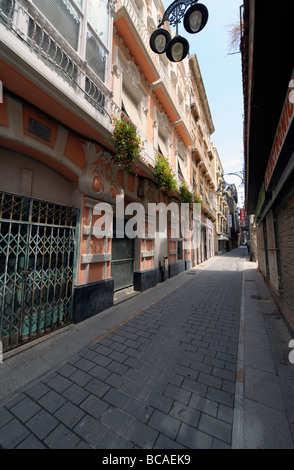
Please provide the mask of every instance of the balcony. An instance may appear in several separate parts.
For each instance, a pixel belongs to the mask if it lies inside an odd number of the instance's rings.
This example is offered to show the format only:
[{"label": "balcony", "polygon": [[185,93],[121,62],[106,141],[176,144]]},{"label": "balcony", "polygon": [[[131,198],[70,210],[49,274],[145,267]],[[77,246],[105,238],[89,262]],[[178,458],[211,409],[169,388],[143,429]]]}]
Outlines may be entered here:
[{"label": "balcony", "polygon": [[[4,86],[39,107],[43,106],[46,112],[52,109],[54,114],[58,114],[58,109],[53,104],[54,100],[72,112],[76,121],[78,116],[82,114],[87,127],[89,137],[97,138],[97,130],[108,136],[111,131],[110,110],[112,92],[98,76],[41,13],[30,0],[21,3],[16,0],[0,0],[0,15],[1,49],[0,59],[1,67],[1,77]],[[43,91],[47,98],[47,103],[39,102],[34,96],[34,90],[37,87]],[[106,59],[101,47],[100,51],[102,64]],[[75,131],[81,131],[77,122]]]},{"label": "balcony", "polygon": [[[152,90],[160,102],[179,133],[186,146],[192,145],[191,128],[189,118],[190,113],[186,113],[179,96],[177,96],[176,89],[173,83],[172,77],[165,68],[160,56],[154,53],[151,49],[149,43],[150,35],[152,31],[148,30],[142,15],[137,6],[135,0],[118,0],[116,6],[116,12],[114,20],[114,24],[115,30],[122,39],[130,54],[136,61],[144,75],[145,79],[152,83]],[[153,22],[151,17],[149,23]],[[168,70],[171,71],[171,65]]]},{"label": "balcony", "polygon": [[212,222],[215,222],[216,220],[213,207],[211,206],[209,201],[206,198],[205,200],[203,199],[201,203],[201,210],[203,214],[204,215],[208,217]]}]

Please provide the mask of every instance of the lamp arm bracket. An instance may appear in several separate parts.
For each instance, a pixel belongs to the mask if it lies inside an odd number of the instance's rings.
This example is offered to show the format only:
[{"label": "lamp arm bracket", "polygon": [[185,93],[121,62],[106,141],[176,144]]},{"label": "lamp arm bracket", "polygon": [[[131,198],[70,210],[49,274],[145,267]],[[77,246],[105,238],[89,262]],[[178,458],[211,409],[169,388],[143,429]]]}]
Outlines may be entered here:
[{"label": "lamp arm bracket", "polygon": [[187,8],[197,3],[199,1],[197,0],[175,0],[166,10],[161,21],[158,25],[158,29],[159,28],[163,25],[165,21],[169,21],[169,22],[171,26],[175,26],[180,23],[181,20],[184,16],[186,12]]}]

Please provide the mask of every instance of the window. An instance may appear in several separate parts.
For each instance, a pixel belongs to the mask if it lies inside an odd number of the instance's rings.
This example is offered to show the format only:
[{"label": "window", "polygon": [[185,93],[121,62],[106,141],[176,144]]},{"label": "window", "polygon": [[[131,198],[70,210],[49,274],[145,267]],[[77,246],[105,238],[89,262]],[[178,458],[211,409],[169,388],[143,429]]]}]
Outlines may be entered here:
[{"label": "window", "polygon": [[109,46],[108,44],[109,32],[109,23],[108,0],[32,0],[35,5],[60,34],[81,57],[87,61],[88,65],[97,76],[105,83],[107,76],[106,72]]},{"label": "window", "polygon": [[106,56],[105,51],[96,37],[89,29],[87,33],[86,55],[86,59],[89,66],[103,82],[105,81],[106,63]]},{"label": "window", "polygon": [[88,21],[91,26],[103,43],[107,45],[108,25],[109,18],[108,13],[108,0],[90,0],[89,5],[89,19]]},{"label": "window", "polygon": [[57,30],[76,51],[78,48],[79,38],[80,24],[80,20],[77,8],[68,0],[33,0],[33,2],[36,6]]}]

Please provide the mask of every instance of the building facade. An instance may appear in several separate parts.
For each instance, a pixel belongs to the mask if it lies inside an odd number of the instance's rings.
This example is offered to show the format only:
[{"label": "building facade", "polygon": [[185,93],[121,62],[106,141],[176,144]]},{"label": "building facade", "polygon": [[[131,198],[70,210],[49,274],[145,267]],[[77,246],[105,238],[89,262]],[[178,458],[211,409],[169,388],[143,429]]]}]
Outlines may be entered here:
[{"label": "building facade", "polygon": [[276,26],[274,31],[269,31],[267,26],[272,19],[274,2],[246,0],[244,4],[243,24],[241,48],[242,52],[245,112],[244,141],[245,148],[246,202],[247,215],[255,217],[253,245],[256,231],[257,247],[255,255],[258,261],[259,268],[269,286],[279,308],[293,331],[294,325],[294,278],[293,263],[294,241],[294,128],[293,120],[294,112],[293,90],[294,86],[293,61],[292,19],[294,12],[294,6],[292,2],[283,1],[279,3],[278,15],[275,19]]},{"label": "building facade", "polygon": [[[0,0],[0,78],[3,91],[0,109],[0,337],[5,351],[72,322],[79,322],[108,308],[123,294],[136,290],[143,291],[215,255],[213,238],[216,207],[215,150],[209,142],[214,129],[196,56],[177,64],[169,62],[164,55],[155,55],[149,47],[149,37],[165,11],[160,1],[120,0],[116,2],[99,0]],[[179,210],[184,197],[180,189],[184,182],[193,203],[196,193],[201,203],[201,241],[196,249],[184,240],[174,223],[171,210],[167,212],[167,226],[159,226],[159,210],[148,219],[148,204],[172,205],[174,210]],[[141,154],[134,172],[118,159],[119,151],[115,132],[117,121],[135,131],[140,141]],[[169,191],[161,187],[155,173],[156,163],[163,158],[178,185]],[[145,230],[133,238],[127,235],[130,225],[135,226],[133,204],[140,204],[142,212],[135,221]],[[193,229],[193,213],[190,208],[188,229]]]},{"label": "building facade", "polygon": [[216,215],[215,238],[215,254],[221,255],[229,251],[229,208],[227,200],[226,185],[224,178],[224,172],[220,158],[216,149],[214,149],[215,157],[216,192],[215,201],[216,199]]},{"label": "building facade", "polygon": [[213,145],[210,139],[215,130],[198,62],[196,55],[191,55],[189,59],[190,73],[192,89],[191,98],[192,144],[191,175],[191,183],[194,193],[198,195],[201,202],[201,241],[200,245],[193,254],[193,265],[201,263],[214,255],[214,224],[216,220],[215,193],[215,154],[213,150]]}]

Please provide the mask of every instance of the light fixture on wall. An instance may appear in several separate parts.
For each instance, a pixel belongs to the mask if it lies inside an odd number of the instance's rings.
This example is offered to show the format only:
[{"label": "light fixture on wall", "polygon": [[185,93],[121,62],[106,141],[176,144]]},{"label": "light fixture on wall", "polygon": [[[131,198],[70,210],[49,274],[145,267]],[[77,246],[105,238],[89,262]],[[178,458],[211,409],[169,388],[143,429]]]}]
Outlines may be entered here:
[{"label": "light fixture on wall", "polygon": [[[168,59],[173,62],[180,62],[189,54],[189,44],[187,40],[178,34],[178,25],[184,17],[184,28],[191,34],[196,34],[203,30],[207,23],[209,14],[207,8],[203,4],[199,4],[197,0],[175,0],[167,9],[164,14],[162,19],[157,28],[152,34],[150,38],[150,46],[153,51],[158,54],[166,53]],[[161,27],[164,25],[165,21],[169,22],[170,26],[176,26],[176,33],[175,38],[171,39],[170,33]]]}]

